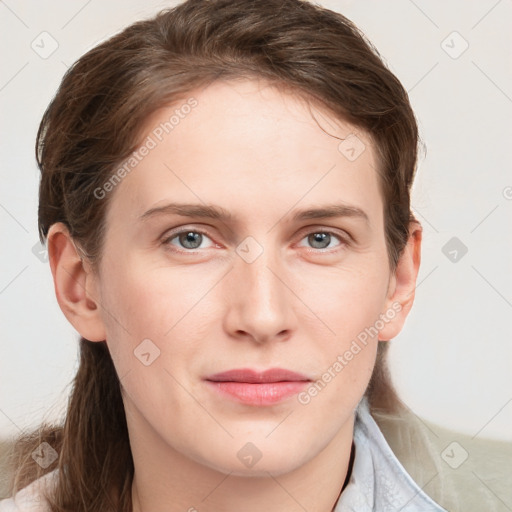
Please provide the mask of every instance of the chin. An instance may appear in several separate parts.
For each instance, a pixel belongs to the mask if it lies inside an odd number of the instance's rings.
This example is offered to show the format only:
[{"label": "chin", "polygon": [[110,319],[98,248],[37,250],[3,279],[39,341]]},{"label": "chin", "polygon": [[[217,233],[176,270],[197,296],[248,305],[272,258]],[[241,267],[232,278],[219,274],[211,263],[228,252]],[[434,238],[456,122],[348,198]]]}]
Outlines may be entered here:
[{"label": "chin", "polygon": [[248,443],[240,449],[234,452],[232,456],[229,455],[232,450],[227,450],[217,457],[210,453],[208,459],[203,458],[201,463],[221,473],[245,477],[263,477],[268,478],[269,473],[273,476],[277,476],[289,473],[301,466],[307,461],[307,454],[302,450],[295,449],[289,445],[283,450],[266,448],[260,451],[252,443]]}]

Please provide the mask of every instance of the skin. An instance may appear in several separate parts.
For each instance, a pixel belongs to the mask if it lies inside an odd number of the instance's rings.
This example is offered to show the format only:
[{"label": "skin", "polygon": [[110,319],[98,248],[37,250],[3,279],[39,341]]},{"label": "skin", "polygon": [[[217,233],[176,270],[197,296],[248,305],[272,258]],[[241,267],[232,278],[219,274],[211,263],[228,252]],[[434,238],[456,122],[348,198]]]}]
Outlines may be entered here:
[{"label": "skin", "polygon": [[[135,511],[292,511],[331,512],[346,477],[353,434],[354,411],[366,388],[373,370],[378,339],[389,340],[399,333],[412,305],[420,261],[421,227],[412,223],[409,241],[394,273],[390,272],[384,233],[383,202],[377,180],[375,151],[368,135],[296,97],[261,82],[243,80],[214,83],[192,94],[199,103],[111,192],[104,249],[97,274],[78,254],[64,224],[52,225],[49,235],[49,253],[57,298],[65,315],[80,334],[91,341],[106,340],[120,377],[135,468],[132,492]],[[265,369],[279,367],[302,373],[316,382],[363,331],[396,304],[401,308],[350,362],[306,405],[293,396],[269,407],[241,404],[214,391],[202,380],[210,374],[235,368]],[[140,220],[143,213],[170,202],[219,205],[233,215],[232,221],[163,214]],[[353,216],[292,221],[295,211],[335,203],[363,209],[369,220]],[[354,133],[366,146],[361,155],[352,162],[338,149],[340,140],[328,134],[343,138]],[[133,352],[144,339],[150,339],[161,353],[149,366],[143,365]],[[257,447],[262,459],[248,468],[236,454],[248,441]],[[250,236],[263,250],[250,264],[236,252]],[[174,113],[175,105],[158,110],[148,121],[145,136]],[[175,234],[178,230],[207,232],[195,244]],[[320,231],[332,232],[330,239],[317,242],[311,235]]]}]

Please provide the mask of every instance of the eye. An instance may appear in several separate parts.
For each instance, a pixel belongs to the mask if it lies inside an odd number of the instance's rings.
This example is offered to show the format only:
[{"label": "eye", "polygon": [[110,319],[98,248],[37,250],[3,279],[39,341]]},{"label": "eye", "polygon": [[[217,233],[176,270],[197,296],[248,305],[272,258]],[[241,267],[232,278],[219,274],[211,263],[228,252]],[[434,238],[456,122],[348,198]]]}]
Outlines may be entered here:
[{"label": "eye", "polygon": [[[193,229],[189,229],[187,230],[183,230],[179,232],[174,233],[164,239],[162,243],[166,245],[174,245],[172,240],[177,240],[183,250],[177,249],[179,253],[180,252],[190,252],[194,250],[200,249],[206,247],[201,247],[201,243],[207,238],[211,240],[208,235],[204,231]],[[213,247],[214,245],[210,246]]]},{"label": "eye", "polygon": [[[349,240],[342,236],[329,231],[317,230],[309,233],[301,240],[307,239],[307,243],[312,245],[311,246],[315,249],[322,251],[326,249],[331,249],[343,246],[347,244]],[[337,245],[331,246],[331,242],[334,240],[338,240],[339,243]]]},{"label": "eye", "polygon": [[[205,249],[219,246],[213,242],[209,236],[205,231],[194,229],[185,229],[171,234],[163,239],[162,244],[171,247],[171,250],[182,253],[191,252],[201,249]],[[348,236],[343,236],[334,232],[317,229],[306,234],[301,240],[306,240],[310,248],[314,249],[314,252],[333,252],[325,249],[334,249],[345,246],[349,243]],[[200,247],[206,238],[212,242],[210,246]],[[337,239],[338,243],[334,245],[331,244]]]}]

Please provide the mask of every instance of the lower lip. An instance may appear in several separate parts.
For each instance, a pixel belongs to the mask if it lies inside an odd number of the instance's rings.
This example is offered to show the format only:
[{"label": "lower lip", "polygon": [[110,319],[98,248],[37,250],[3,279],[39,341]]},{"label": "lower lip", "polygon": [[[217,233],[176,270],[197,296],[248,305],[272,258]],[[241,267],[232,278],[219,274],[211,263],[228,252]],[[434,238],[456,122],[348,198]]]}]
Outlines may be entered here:
[{"label": "lower lip", "polygon": [[246,404],[263,406],[278,403],[298,393],[306,387],[309,383],[308,381],[290,381],[262,383],[251,383],[224,381],[220,382],[210,381],[206,381],[215,389],[219,392],[234,398],[238,401]]}]

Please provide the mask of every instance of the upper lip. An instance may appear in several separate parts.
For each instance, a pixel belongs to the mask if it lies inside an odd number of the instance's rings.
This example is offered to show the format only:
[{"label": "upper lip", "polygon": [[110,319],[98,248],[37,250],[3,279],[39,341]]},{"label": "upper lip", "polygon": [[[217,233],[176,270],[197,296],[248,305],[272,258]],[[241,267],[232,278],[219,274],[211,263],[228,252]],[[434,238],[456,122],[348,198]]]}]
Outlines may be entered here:
[{"label": "upper lip", "polygon": [[217,382],[232,382],[255,383],[290,382],[303,381],[309,381],[310,379],[306,376],[302,374],[285,369],[279,368],[273,368],[263,371],[258,371],[250,369],[234,369],[208,376],[205,380]]}]

